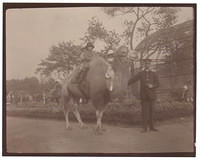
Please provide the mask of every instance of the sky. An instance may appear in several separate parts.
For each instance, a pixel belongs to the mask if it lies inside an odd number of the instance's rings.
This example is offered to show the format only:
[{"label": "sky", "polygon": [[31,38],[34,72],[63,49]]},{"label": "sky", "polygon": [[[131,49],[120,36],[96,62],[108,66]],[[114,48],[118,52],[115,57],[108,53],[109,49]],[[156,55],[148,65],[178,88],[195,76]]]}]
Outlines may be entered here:
[{"label": "sky", "polygon": [[[80,38],[84,36],[88,26],[88,20],[93,17],[97,17],[105,26],[109,30],[114,30],[119,33],[122,33],[124,29],[123,21],[127,18],[131,17],[125,17],[119,16],[114,18],[110,17],[103,12],[100,7],[88,7],[80,8],[46,8],[24,9],[10,9],[6,11],[6,79],[22,79],[26,77],[35,76],[34,73],[39,63],[48,56],[50,47],[59,43],[63,41],[72,41],[77,44],[81,44]],[[178,14],[178,23],[184,22],[193,18],[193,12],[192,8],[188,7],[183,7]],[[95,50],[99,50],[102,46],[98,42],[95,46]]]}]

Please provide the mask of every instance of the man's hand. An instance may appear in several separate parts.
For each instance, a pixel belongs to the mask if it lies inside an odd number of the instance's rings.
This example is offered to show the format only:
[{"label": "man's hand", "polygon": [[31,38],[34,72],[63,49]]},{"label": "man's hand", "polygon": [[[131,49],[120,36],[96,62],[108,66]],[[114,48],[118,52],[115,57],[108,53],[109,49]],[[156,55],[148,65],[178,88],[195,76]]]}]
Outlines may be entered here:
[{"label": "man's hand", "polygon": [[147,88],[151,88],[149,89],[153,88],[153,85],[151,84],[146,85],[149,87]]}]

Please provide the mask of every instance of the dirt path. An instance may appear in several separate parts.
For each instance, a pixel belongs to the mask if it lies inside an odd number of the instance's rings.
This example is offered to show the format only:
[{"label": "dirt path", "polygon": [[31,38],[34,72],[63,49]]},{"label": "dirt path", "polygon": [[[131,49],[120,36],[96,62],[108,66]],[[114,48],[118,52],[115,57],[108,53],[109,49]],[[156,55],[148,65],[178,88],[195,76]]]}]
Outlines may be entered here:
[{"label": "dirt path", "polygon": [[95,124],[88,124],[88,129],[81,129],[76,123],[72,123],[73,129],[70,131],[65,129],[65,122],[63,121],[48,120],[34,119],[11,117],[7,117],[7,152],[12,153],[138,153],[173,152],[193,152],[193,122],[191,118],[189,120],[175,121],[168,123],[160,123],[158,126],[159,132],[140,133],[140,128],[134,126],[126,127],[113,126],[109,125],[105,125],[107,131],[102,135],[95,135],[94,130]]}]

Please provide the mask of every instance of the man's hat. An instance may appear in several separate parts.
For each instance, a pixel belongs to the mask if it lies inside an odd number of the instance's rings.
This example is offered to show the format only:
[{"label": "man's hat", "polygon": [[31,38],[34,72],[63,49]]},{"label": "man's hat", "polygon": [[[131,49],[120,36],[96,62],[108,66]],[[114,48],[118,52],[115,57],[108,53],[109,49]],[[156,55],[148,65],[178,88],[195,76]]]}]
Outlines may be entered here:
[{"label": "man's hat", "polygon": [[114,51],[113,50],[109,50],[107,53],[108,57],[109,55],[113,55],[114,53]]},{"label": "man's hat", "polygon": [[127,56],[129,51],[128,49],[129,48],[123,45],[119,47],[118,50],[118,55],[121,56]]},{"label": "man's hat", "polygon": [[90,47],[94,48],[94,45],[90,42],[88,42],[86,46],[85,47],[85,48],[89,48]]}]

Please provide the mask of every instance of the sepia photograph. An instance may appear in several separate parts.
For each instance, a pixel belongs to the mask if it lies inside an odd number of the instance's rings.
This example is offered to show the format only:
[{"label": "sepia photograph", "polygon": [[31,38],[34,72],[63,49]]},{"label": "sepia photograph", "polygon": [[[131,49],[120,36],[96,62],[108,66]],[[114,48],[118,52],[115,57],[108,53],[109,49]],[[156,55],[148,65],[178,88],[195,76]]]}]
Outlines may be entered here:
[{"label": "sepia photograph", "polygon": [[196,4],[118,4],[112,3],[108,4],[94,3],[83,4],[73,3],[3,3],[3,95],[3,156],[21,156],[25,155],[38,156],[42,155],[63,156],[133,156],[138,157],[142,156],[171,157],[194,157],[196,152],[195,146],[196,134]]}]

